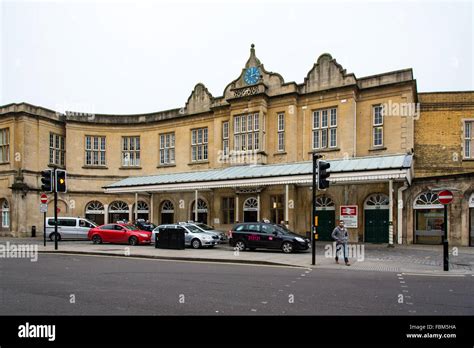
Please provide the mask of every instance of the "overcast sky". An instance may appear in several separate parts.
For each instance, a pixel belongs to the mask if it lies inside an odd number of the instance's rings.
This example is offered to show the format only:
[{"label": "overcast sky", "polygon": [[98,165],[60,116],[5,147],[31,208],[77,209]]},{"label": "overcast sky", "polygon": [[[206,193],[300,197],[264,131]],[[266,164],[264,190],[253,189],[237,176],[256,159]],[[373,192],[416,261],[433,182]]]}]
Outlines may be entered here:
[{"label": "overcast sky", "polygon": [[203,82],[214,96],[221,96],[226,85],[239,75],[249,55],[250,44],[255,43],[257,56],[268,70],[280,73],[286,81],[302,82],[320,54],[328,52],[346,69],[359,77],[412,67],[419,91],[473,90],[473,1],[391,1],[344,2],[340,1],[193,1],[183,2],[121,1],[20,1],[0,0],[1,77],[0,104],[26,102],[60,111],[68,110],[118,114],[154,112],[183,106],[196,83]]}]

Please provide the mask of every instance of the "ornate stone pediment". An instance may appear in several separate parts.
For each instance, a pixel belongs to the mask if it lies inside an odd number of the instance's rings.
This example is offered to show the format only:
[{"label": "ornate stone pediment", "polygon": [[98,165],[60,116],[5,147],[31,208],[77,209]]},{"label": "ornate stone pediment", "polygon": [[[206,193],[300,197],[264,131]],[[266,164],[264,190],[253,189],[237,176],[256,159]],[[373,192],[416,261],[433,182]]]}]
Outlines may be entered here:
[{"label": "ornate stone pediment", "polygon": [[323,53],[318,59],[317,62],[309,72],[303,83],[300,87],[300,93],[306,93],[349,85],[356,85],[356,80],[355,75],[351,73],[347,74],[345,69],[333,59],[331,55],[327,53]]},{"label": "ornate stone pediment", "polygon": [[202,83],[198,83],[194,88],[194,89],[187,101],[185,107],[185,109],[188,114],[192,114],[197,113],[209,111],[212,103],[214,99],[212,95],[208,90]]}]

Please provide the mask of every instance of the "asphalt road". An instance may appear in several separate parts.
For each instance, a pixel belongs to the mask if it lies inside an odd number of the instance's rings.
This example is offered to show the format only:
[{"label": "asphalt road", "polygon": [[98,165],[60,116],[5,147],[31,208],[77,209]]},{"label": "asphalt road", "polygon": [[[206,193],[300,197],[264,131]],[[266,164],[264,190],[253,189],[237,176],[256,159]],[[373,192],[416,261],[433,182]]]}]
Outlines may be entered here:
[{"label": "asphalt road", "polygon": [[4,315],[225,315],[424,315],[474,315],[474,277],[470,275],[461,277],[400,274],[389,272],[372,272],[351,270],[342,265],[340,269],[332,270],[206,263],[151,260],[119,257],[107,257],[41,254],[37,263],[24,259],[0,259],[0,313]]}]

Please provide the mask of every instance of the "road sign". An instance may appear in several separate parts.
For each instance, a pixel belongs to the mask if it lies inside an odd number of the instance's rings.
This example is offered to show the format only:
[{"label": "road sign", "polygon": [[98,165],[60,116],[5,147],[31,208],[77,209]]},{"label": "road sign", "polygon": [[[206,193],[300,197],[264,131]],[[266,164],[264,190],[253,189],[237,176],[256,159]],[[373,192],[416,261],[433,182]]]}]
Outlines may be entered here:
[{"label": "road sign", "polygon": [[442,190],[438,195],[438,199],[440,203],[446,205],[446,204],[450,204],[452,202],[453,196],[452,192],[448,190]]},{"label": "road sign", "polygon": [[41,203],[43,204],[47,203],[48,197],[46,194],[41,194],[40,199]]},{"label": "road sign", "polygon": [[61,213],[59,212],[61,211],[59,207],[57,209],[57,213]]},{"label": "road sign", "polygon": [[48,205],[43,203],[41,204],[40,205],[40,213],[46,213],[48,209]]},{"label": "road sign", "polygon": [[358,222],[358,206],[356,205],[343,205],[345,206],[340,206],[340,219],[345,222],[344,223],[346,228],[357,228]]}]

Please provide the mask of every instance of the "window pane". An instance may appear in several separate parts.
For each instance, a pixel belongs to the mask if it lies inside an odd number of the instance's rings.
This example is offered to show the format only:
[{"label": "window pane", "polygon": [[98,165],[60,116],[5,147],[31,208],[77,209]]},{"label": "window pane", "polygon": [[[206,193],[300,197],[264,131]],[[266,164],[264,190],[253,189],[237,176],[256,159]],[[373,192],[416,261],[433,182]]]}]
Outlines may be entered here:
[{"label": "window pane", "polygon": [[192,145],[195,145],[196,143],[196,130],[192,130]]},{"label": "window pane", "polygon": [[203,159],[206,160],[208,159],[208,148],[207,144],[205,145],[203,145]]},{"label": "window pane", "polygon": [[246,132],[247,131],[246,126],[246,117],[244,116],[242,116],[241,125],[241,130],[242,132]]},{"label": "window pane", "polygon": [[318,130],[314,131],[313,132],[313,148],[315,149],[320,148],[320,131]]},{"label": "window pane", "polygon": [[257,113],[258,114],[254,114],[254,131],[258,131],[259,129],[259,114]]},{"label": "window pane", "polygon": [[101,150],[104,150],[105,152],[105,143],[106,139],[105,137],[101,137]]},{"label": "window pane", "polygon": [[203,136],[203,141],[204,143],[208,143],[208,130],[209,129],[205,128],[203,130],[204,138]]},{"label": "window pane", "polygon": [[322,131],[321,129],[321,146],[322,148],[326,148],[327,146],[327,129],[323,129]]},{"label": "window pane", "polygon": [[322,113],[321,127],[327,127],[328,125],[328,119],[327,110],[323,110]]},{"label": "window pane", "polygon": [[471,140],[465,140],[465,157],[467,158],[471,158]]},{"label": "window pane", "polygon": [[248,131],[252,131],[253,129],[253,117],[252,115],[248,115],[247,118],[247,127]]},{"label": "window pane", "polygon": [[240,132],[240,117],[238,116],[236,116],[234,120],[234,133],[236,134]]},{"label": "window pane", "polygon": [[320,113],[319,111],[315,111],[314,113],[313,111],[313,129],[316,129],[320,127]]},{"label": "window pane", "polygon": [[329,112],[331,112],[330,125],[331,126],[336,126],[337,124],[337,113],[335,108],[334,108]]},{"label": "window pane", "polygon": [[249,150],[253,150],[253,135],[252,133],[248,133],[247,147]]},{"label": "window pane", "polygon": [[471,137],[471,131],[472,133],[471,127],[473,123],[469,122],[466,122],[465,125],[465,138],[470,139]]},{"label": "window pane", "polygon": [[330,131],[330,147],[336,147],[336,128],[331,128]]}]

